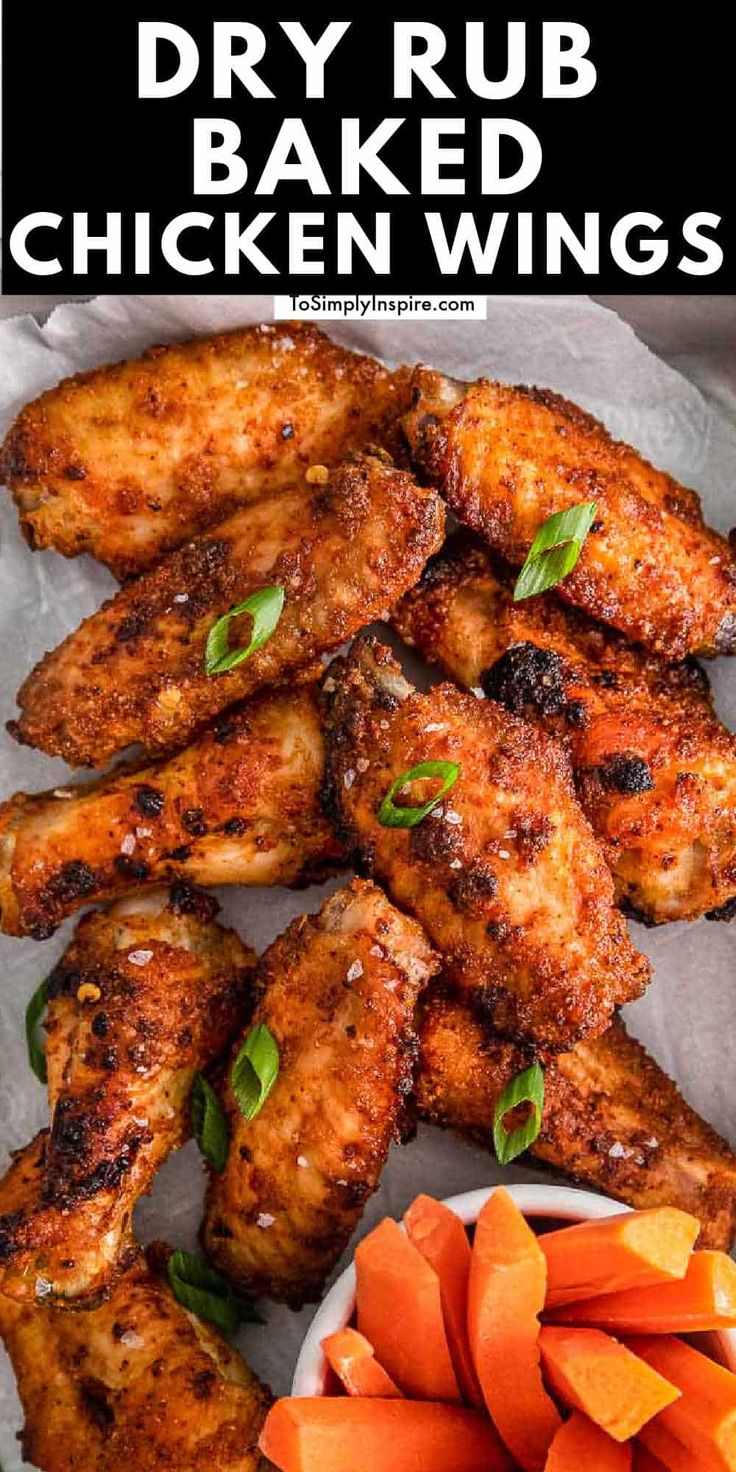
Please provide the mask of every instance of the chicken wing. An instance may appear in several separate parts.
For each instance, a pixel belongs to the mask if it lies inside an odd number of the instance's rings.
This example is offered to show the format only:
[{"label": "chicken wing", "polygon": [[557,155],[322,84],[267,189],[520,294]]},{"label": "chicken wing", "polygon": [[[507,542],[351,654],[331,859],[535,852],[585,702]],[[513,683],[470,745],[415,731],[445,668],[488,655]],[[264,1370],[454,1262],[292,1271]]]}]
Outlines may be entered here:
[{"label": "chicken wing", "polygon": [[326,1277],[344,1249],[379,1178],[392,1139],[401,1131],[404,1097],[411,1091],[415,1056],[413,1018],[418,992],[439,964],[417,924],[395,910],[375,885],[358,880],[328,899],[317,916],[302,916],[264,953],[257,972],[262,998],[253,1021],[267,1025],[281,1053],[277,1082],[258,1116],[248,1124],[241,1114],[229,1079],[222,1098],[231,1130],[225,1171],[211,1175],[202,1237],[208,1257],[243,1291],[284,1299],[294,1307],[319,1296]]},{"label": "chicken wing", "polygon": [[[547,1066],[543,1126],[531,1154],[582,1183],[639,1209],[668,1203],[695,1214],[703,1224],[700,1245],[730,1250],[736,1229],[736,1157],[724,1140],[685,1103],[675,1085],[638,1042],[629,1036],[618,1018],[603,1036],[577,1044],[573,1051],[559,1055]],[[490,1035],[472,1009],[450,994],[434,987],[423,1005],[420,1027],[420,1060],[416,1096],[420,1118],[451,1129],[491,1150],[494,1108],[504,1086],[530,1061],[523,1051]]]},{"label": "chicken wing", "polygon": [[199,740],[169,760],[120,770],[89,784],[32,795],[18,794],[0,806],[0,927],[5,933],[45,939],[66,916],[84,905],[153,884],[183,879],[207,884],[294,885],[312,882],[340,865],[342,849],[320,806],[319,792],[324,772],[324,752],[317,697],[312,687],[301,690],[267,693],[227,712]]},{"label": "chicken wing", "polygon": [[16,1375],[25,1422],[21,1440],[23,1458],[44,1472],[243,1472],[266,1472],[256,1444],[271,1398],[240,1357],[213,1327],[190,1316],[175,1300],[167,1283],[138,1256],[105,1303],[88,1312],[71,1314],[51,1308],[42,1309],[0,1297],[0,1329]]},{"label": "chicken wing", "polygon": [[[614,908],[612,880],[595,837],[575,798],[567,760],[561,746],[493,701],[483,702],[447,683],[420,695],[405,681],[390,651],[363,637],[347,658],[333,663],[323,686],[328,699],[326,804],[360,864],[384,883],[395,902],[415,915],[440,953],[449,979],[486,1010],[489,1025],[506,1035],[533,1041],[541,1050],[565,1050],[581,1037],[604,1031],[614,1007],[641,994],[650,975],[647,961],[631,946],[621,914]],[[454,763],[461,769],[449,795],[415,826],[382,826],[378,813],[384,798],[402,775],[424,762]],[[427,802],[438,790],[438,778],[426,778],[397,791],[400,806]]]},{"label": "chicken wing", "polygon": [[415,464],[438,484],[459,520],[481,534],[513,564],[522,564],[541,524],[554,513],[583,502],[596,502],[596,518],[576,567],[558,587],[562,597],[669,659],[678,661],[690,653],[709,655],[736,652],[736,555],[726,539],[705,526],[698,496],[646,462],[634,449],[613,440],[603,426],[583,410],[547,390],[508,386],[483,380],[471,385],[455,383],[421,367],[416,373],[414,406],[404,422]]},{"label": "chicken wing", "polygon": [[330,340],[310,324],[263,325],[146,352],[142,358],[107,366],[67,379],[25,407],[12,425],[0,454],[0,476],[12,490],[26,539],[33,548],[53,547],[68,556],[89,551],[121,578],[148,569],[167,553],[248,502],[294,483],[313,462],[333,466],[350,451],[374,444],[396,452],[399,447],[398,417],[408,409],[410,372],[406,368],[390,372],[372,358],[353,354]]},{"label": "chicken wing", "polygon": [[564,742],[571,758],[579,797],[613,871],[618,901],[647,922],[693,919],[706,912],[729,917],[736,901],[736,740],[715,715],[706,675],[692,660],[671,666],[549,594],[514,604],[511,579],[478,540],[460,533],[427,569],[421,583],[398,603],[391,620],[407,642],[464,685],[479,688],[517,714],[537,721]]},{"label": "chicken wing", "polygon": [[52,1126],[16,1155],[0,1187],[0,1286],[4,1294],[23,1299],[95,1301],[125,1266],[133,1249],[130,1220],[137,1197],[146,1192],[165,1157],[187,1139],[190,1126],[188,1101],[195,1074],[223,1053],[242,1015],[254,959],[235,935],[211,921],[217,902],[183,884],[168,897],[160,892],[120,903],[109,912],[95,912],[81,921],[72,943],[48,979],[47,1060]]},{"label": "chicken wing", "polygon": [[[76,765],[100,765],[129,745],[139,742],[147,751],[179,747],[227,705],[263,687],[314,671],[314,662],[384,612],[417,579],[425,561],[442,541],[444,513],[436,493],[421,489],[412,477],[378,457],[361,455],[344,464],[308,495],[301,487],[246,508],[206,536],[173,553],[154,570],[124,588],[38,664],[19,692],[20,718],[8,727],[16,738]],[[215,621],[255,592],[276,584],[285,590],[285,604],[274,633],[252,656],[224,674],[207,675],[204,662],[207,637]],[[233,649],[251,639],[254,622],[244,614],[230,626]]]}]

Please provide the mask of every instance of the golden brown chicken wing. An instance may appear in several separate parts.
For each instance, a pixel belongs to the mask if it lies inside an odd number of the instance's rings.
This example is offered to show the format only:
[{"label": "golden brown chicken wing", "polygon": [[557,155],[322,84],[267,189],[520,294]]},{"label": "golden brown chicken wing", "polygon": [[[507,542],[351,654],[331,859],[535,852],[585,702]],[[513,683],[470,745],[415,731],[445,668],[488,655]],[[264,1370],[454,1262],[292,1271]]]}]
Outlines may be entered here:
[{"label": "golden brown chicken wing", "polygon": [[25,407],[12,425],[0,454],[0,474],[13,492],[26,538],[32,547],[52,547],[68,556],[89,551],[120,577],[152,567],[161,556],[230,514],[238,506],[299,481],[305,469],[314,462],[334,466],[347,452],[373,444],[395,451],[399,449],[398,417],[409,408],[409,369],[389,371],[373,359],[346,351],[311,325],[292,323],[263,325],[146,352],[142,358],[107,366],[67,379]]},{"label": "golden brown chicken wing", "polygon": [[[309,494],[301,487],[246,508],[208,535],[170,555],[154,570],[127,586],[37,665],[19,692],[20,718],[9,727],[18,739],[77,765],[104,765],[108,758],[135,742],[150,750],[179,747],[224,707],[260,689],[313,671],[314,662],[383,612],[415,582],[426,559],[441,543],[445,515],[436,493],[421,489],[411,476],[379,458],[361,455],[346,463]],[[273,635],[244,662],[225,673],[208,675],[205,668],[206,639],[215,621],[252,594],[270,586],[281,586],[286,596],[282,613]],[[250,641],[254,622],[246,613],[229,626],[233,650]]]},{"label": "golden brown chicken wing", "polygon": [[558,587],[562,597],[668,659],[736,652],[736,554],[723,537],[705,526],[698,496],[649,464],[635,450],[612,439],[605,428],[583,410],[547,390],[508,386],[483,380],[471,385],[455,383],[421,367],[416,371],[414,407],[404,422],[414,461],[441,488],[457,518],[478,532],[513,564],[523,563],[539,527],[552,514],[584,502],[596,502],[596,518],[576,567]]},{"label": "golden brown chicken wing", "polygon": [[83,918],[71,944],[49,978],[46,1050],[52,1125],[16,1156],[0,1185],[0,1286],[4,1294],[22,1299],[92,1301],[107,1289],[132,1253],[131,1218],[136,1199],[147,1190],[164,1159],[190,1135],[189,1098],[195,1074],[222,1054],[243,1013],[254,958],[234,934],[211,921],[217,902],[183,884],[169,896],[157,891]]},{"label": "golden brown chicken wing", "polygon": [[[637,1208],[671,1204],[697,1215],[703,1225],[700,1245],[730,1250],[736,1229],[736,1157],[724,1140],[686,1104],[672,1081],[617,1019],[603,1036],[579,1043],[572,1052],[558,1055],[547,1067],[542,1131],[532,1149],[532,1155],[584,1184]],[[521,1049],[492,1036],[470,1008],[444,990],[433,988],[423,1007],[420,1026],[420,1061],[416,1092],[420,1118],[452,1129],[473,1141],[492,1149],[493,1110],[503,1088],[530,1060]]]},{"label": "golden brown chicken wing", "polygon": [[[418,917],[441,956],[447,977],[484,1008],[495,1030],[554,1051],[567,1048],[580,1038],[604,1031],[614,1006],[641,994],[649,977],[649,963],[633,948],[613,899],[613,884],[598,844],[576,799],[562,747],[494,702],[483,702],[447,683],[421,695],[412,690],[388,649],[362,637],[346,659],[334,663],[323,686],[329,701],[327,720],[327,805],[361,865],[384,883],[395,902]],[[386,826],[378,816],[384,797],[403,774],[425,762],[454,763],[460,771],[447,797],[413,827]],[[425,803],[439,790],[435,776],[399,788],[394,799],[401,807]]]},{"label": "golden brown chicken wing", "polygon": [[277,1082],[258,1115],[249,1124],[239,1111],[230,1076],[222,1098],[231,1130],[226,1170],[211,1175],[203,1233],[206,1255],[243,1291],[287,1300],[293,1307],[319,1296],[325,1278],[338,1259],[375,1188],[391,1142],[401,1129],[404,1098],[411,1091],[415,1053],[413,1016],[418,993],[438,964],[418,925],[395,910],[375,885],[359,879],[327,900],[317,916],[302,916],[265,952],[256,975],[263,994],[253,1022],[266,1024],[276,1041],[281,1059]]},{"label": "golden brown chicken wing", "polygon": [[138,1256],[105,1303],[88,1312],[71,1314],[51,1308],[42,1309],[0,1297],[0,1329],[16,1375],[25,1422],[21,1438],[23,1458],[44,1472],[213,1472],[266,1472],[256,1444],[271,1398],[239,1356],[213,1327],[190,1316],[175,1300],[167,1283]]},{"label": "golden brown chicken wing", "polygon": [[324,772],[324,753],[317,695],[310,686],[300,690],[269,692],[223,714],[198,741],[167,761],[119,770],[93,783],[32,795],[18,794],[0,806],[0,928],[7,933],[43,939],[80,906],[156,883],[185,879],[198,883],[256,885],[275,884],[296,885],[314,881],[339,865],[343,851],[320,806],[319,792]]},{"label": "golden brown chicken wing", "polygon": [[461,683],[482,689],[515,713],[537,721],[564,741],[571,759],[579,798],[603,847],[614,877],[618,899],[650,923],[694,918],[708,911],[730,917],[736,898],[736,741],[714,713],[706,675],[691,660],[671,666],[557,599],[552,592],[514,604],[511,578],[476,539],[461,533],[426,570],[421,583],[397,604],[392,621],[405,640]]}]

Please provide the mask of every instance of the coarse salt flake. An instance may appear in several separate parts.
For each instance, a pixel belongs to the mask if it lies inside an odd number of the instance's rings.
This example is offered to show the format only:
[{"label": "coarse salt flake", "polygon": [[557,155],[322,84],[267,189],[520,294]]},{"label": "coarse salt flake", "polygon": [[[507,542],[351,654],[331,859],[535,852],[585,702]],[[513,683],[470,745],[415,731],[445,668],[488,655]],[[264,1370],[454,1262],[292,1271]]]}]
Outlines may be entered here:
[{"label": "coarse salt flake", "polygon": [[153,950],[142,949],[129,952],[127,959],[131,964],[142,967],[148,964],[153,955]]},{"label": "coarse salt flake", "polygon": [[343,780],[346,788],[350,788],[353,784],[355,779],[355,772],[352,768],[345,771]]},{"label": "coarse salt flake", "polygon": [[307,1158],[303,1155],[298,1155],[296,1163],[299,1168],[308,1168],[309,1162]]},{"label": "coarse salt flake", "polygon": [[458,825],[462,823],[462,817],[456,810],[447,810],[445,813],[445,818],[446,822],[452,825]]},{"label": "coarse salt flake", "polygon": [[261,1212],[257,1218],[257,1226],[262,1229],[266,1229],[273,1225],[276,1219],[274,1215],[266,1212]]},{"label": "coarse salt flake", "polygon": [[363,975],[363,968],[361,961],[357,959],[351,964],[347,972],[346,979],[349,982],[353,982]]},{"label": "coarse salt flake", "polygon": [[120,845],[120,850],[123,855],[130,856],[135,851],[136,843],[134,834],[128,833],[123,838]]},{"label": "coarse salt flake", "polygon": [[608,1153],[610,1158],[616,1158],[616,1159],[625,1157],[626,1153],[624,1145],[617,1140],[610,1148]]}]

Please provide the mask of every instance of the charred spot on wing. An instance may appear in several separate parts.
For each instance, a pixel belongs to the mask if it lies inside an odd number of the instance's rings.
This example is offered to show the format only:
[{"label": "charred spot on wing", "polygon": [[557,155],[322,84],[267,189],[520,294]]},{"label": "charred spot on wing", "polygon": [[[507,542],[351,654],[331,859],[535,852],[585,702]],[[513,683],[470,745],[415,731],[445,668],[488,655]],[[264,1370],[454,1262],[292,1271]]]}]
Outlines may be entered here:
[{"label": "charred spot on wing", "polygon": [[491,867],[480,860],[475,860],[465,869],[457,871],[453,876],[448,888],[448,895],[455,907],[464,913],[473,916],[481,916],[487,902],[496,896],[498,888],[498,877]]},{"label": "charred spot on wing", "polygon": [[134,800],[134,805],[143,816],[154,818],[160,815],[165,803],[165,796],[160,790],[144,783],[138,788]]},{"label": "charred spot on wing", "polygon": [[21,1210],[0,1215],[0,1262],[10,1261],[15,1255],[18,1249],[26,1219],[25,1215]]},{"label": "charred spot on wing", "polygon": [[634,754],[617,753],[597,766],[600,779],[606,788],[626,796],[638,795],[653,789],[654,783],[649,765],[644,759]]},{"label": "charred spot on wing", "polygon": [[632,920],[646,928],[655,928],[659,922],[650,915],[637,907],[632,900],[625,896],[618,901],[619,908],[624,916]]},{"label": "charred spot on wing", "polygon": [[214,919],[220,908],[219,903],[215,897],[197,888],[185,879],[179,879],[172,885],[169,894],[169,907],[173,913],[181,915],[191,915],[204,922]]},{"label": "charred spot on wing", "polygon": [[564,679],[565,667],[562,658],[555,652],[526,641],[512,646],[481,674],[480,683],[487,697],[500,703],[514,714],[522,715],[530,711],[539,716],[549,717],[563,714],[567,710]]},{"label": "charred spot on wing", "polygon": [[705,919],[718,922],[729,922],[736,917],[736,896],[733,896],[721,905],[706,912],[705,913]]}]

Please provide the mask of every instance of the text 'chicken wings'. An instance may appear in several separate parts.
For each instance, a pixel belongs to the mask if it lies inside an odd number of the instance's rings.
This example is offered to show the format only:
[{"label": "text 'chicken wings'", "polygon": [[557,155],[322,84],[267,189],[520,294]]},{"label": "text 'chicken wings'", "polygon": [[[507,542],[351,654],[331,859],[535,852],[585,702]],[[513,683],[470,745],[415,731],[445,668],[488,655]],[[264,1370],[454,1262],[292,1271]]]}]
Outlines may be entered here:
[{"label": "text 'chicken wings'", "polygon": [[311,463],[333,466],[350,451],[372,445],[398,451],[397,417],[409,408],[409,369],[390,372],[371,358],[348,352],[310,325],[265,324],[177,345],[149,349],[140,359],[110,365],[67,379],[25,407],[12,425],[0,454],[0,475],[13,491],[25,536],[32,547],[52,547],[69,556],[89,551],[120,577],[148,569],[164,555],[243,504],[296,482]]},{"label": "text 'chicken wings'", "polygon": [[82,919],[72,942],[49,978],[46,1055],[52,1125],[14,1158],[0,1186],[0,1287],[5,1295],[33,1300],[91,1300],[103,1292],[132,1255],[132,1210],[168,1154],[186,1140],[190,1132],[189,1098],[195,1074],[223,1053],[242,1016],[254,959],[234,934],[211,921],[217,902],[183,885],[169,900],[160,892],[121,902],[109,912],[96,912]]},{"label": "text 'chicken wings'", "polygon": [[[566,756],[559,745],[494,702],[481,701],[449,684],[419,695],[406,681],[388,649],[362,637],[347,658],[334,663],[323,685],[327,698],[327,804],[359,862],[385,884],[393,900],[418,918],[442,957],[446,976],[484,1008],[495,1030],[554,1051],[569,1047],[578,1039],[604,1030],[614,1007],[641,994],[649,977],[648,962],[633,948],[613,899],[613,884],[601,851],[574,794]],[[403,775],[424,762],[454,764],[460,771],[448,795],[414,826],[387,826],[379,817],[385,797]],[[428,801],[439,789],[434,776],[399,788],[395,797],[400,809]]]},{"label": "text 'chicken wings'", "polygon": [[266,1024],[278,1046],[281,1067],[274,1087],[258,1115],[248,1123],[239,1110],[230,1075],[222,1098],[230,1127],[229,1152],[224,1172],[210,1175],[203,1241],[209,1257],[241,1290],[287,1300],[293,1307],[319,1296],[326,1277],[344,1249],[380,1176],[392,1140],[400,1133],[405,1096],[411,1091],[415,1056],[413,1017],[418,993],[438,964],[418,925],[394,909],[374,884],[357,880],[327,900],[318,915],[298,918],[261,958],[256,979],[263,993],[253,1024]]},{"label": "text 'chicken wings'", "polygon": [[516,713],[537,721],[565,743],[572,762],[578,794],[614,874],[617,897],[644,919],[654,922],[690,919],[722,907],[729,916],[736,896],[736,740],[715,715],[705,674],[692,661],[670,666],[548,593],[514,604],[510,577],[475,539],[460,535],[427,568],[420,584],[399,602],[391,620],[406,641],[464,685],[478,687]]},{"label": "text 'chicken wings'", "polygon": [[317,697],[311,686],[293,691],[266,693],[223,714],[198,741],[168,760],[118,771],[93,783],[32,795],[18,794],[0,806],[0,928],[6,933],[46,939],[63,919],[83,905],[152,884],[184,879],[198,883],[256,885],[310,883],[339,865],[343,853],[318,801],[324,774],[324,748]]},{"label": "text 'chicken wings'", "polygon": [[[17,696],[22,714],[9,728],[18,739],[77,765],[100,765],[135,742],[150,750],[179,747],[229,704],[266,686],[309,672],[317,660],[381,614],[416,581],[425,561],[441,544],[445,516],[436,493],[422,490],[411,476],[374,456],[355,456],[309,494],[301,487],[247,507],[207,535],[167,557],[157,568],[124,588],[37,665]],[[205,664],[207,638],[216,620],[267,586],[283,588],[285,602],[274,632],[248,659],[222,674],[207,674]],[[231,647],[236,650],[252,638],[253,619],[245,613],[230,624]]]},{"label": "text 'chicken wings'", "polygon": [[[579,1043],[571,1052],[559,1055],[546,1067],[543,1127],[531,1150],[532,1155],[585,1185],[638,1209],[671,1204],[696,1215],[703,1226],[699,1245],[730,1250],[736,1231],[736,1157],[724,1140],[686,1104],[674,1084],[617,1018],[603,1036]],[[469,1140],[493,1150],[493,1111],[504,1087],[530,1061],[523,1051],[491,1035],[469,1006],[441,989],[433,989],[425,1001],[420,1022],[420,1059],[416,1093],[419,1115],[428,1122],[450,1128]]]},{"label": "text 'chicken wings'", "polygon": [[513,564],[522,564],[540,527],[550,515],[583,503],[595,502],[596,516],[576,567],[559,586],[561,596],[670,660],[690,654],[736,653],[736,554],[723,537],[705,526],[698,496],[649,464],[636,451],[613,440],[603,426],[577,406],[546,390],[508,386],[483,380],[471,385],[455,383],[425,368],[416,370],[414,407],[404,422],[415,464],[437,484],[460,521],[478,532]]},{"label": "text 'chicken wings'", "polygon": [[166,1282],[139,1256],[115,1287],[109,1299],[89,1312],[73,1313],[16,1303],[0,1295],[0,1331],[14,1368],[26,1423],[21,1438],[23,1458],[44,1472],[210,1472],[266,1472],[256,1444],[271,1398],[237,1353],[213,1327],[191,1317],[175,1300]]}]

